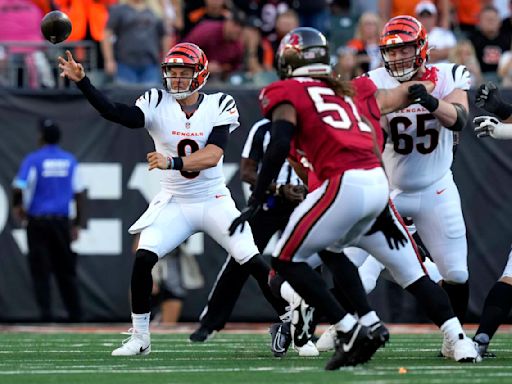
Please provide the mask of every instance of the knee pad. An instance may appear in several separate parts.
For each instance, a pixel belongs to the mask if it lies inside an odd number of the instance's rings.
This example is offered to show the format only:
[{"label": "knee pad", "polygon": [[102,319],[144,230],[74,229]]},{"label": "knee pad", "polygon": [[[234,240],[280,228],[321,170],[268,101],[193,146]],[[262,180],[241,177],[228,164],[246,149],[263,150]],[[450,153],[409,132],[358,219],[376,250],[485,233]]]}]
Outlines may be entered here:
[{"label": "knee pad", "polygon": [[452,270],[453,271],[449,271],[443,279],[445,281],[448,283],[455,284],[463,284],[467,282],[469,277],[469,275],[468,271]]}]

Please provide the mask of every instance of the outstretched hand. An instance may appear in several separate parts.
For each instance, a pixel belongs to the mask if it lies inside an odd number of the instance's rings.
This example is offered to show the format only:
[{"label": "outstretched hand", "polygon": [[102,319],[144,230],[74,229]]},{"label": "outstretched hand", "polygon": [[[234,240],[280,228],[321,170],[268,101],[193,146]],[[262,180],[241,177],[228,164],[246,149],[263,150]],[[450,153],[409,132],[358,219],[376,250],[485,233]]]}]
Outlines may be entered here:
[{"label": "outstretched hand", "polygon": [[82,64],[76,62],[73,57],[70,51],[66,49],[66,59],[60,56],[58,58],[58,64],[60,71],[61,69],[60,77],[67,78],[73,82],[77,82],[81,80],[85,77],[85,71]]},{"label": "outstretched hand", "polygon": [[492,116],[479,116],[472,119],[475,126],[474,130],[478,138],[488,137],[489,136],[496,139],[512,139],[512,124],[504,124],[499,121],[496,117]]},{"label": "outstretched hand", "polygon": [[475,102],[476,106],[494,114],[502,120],[507,120],[512,114],[512,106],[509,104],[503,101],[500,92],[498,88],[495,83],[490,82],[481,85],[477,91]]},{"label": "outstretched hand", "polygon": [[229,227],[229,235],[232,236],[236,231],[239,226],[241,226],[240,232],[242,232],[245,226],[245,222],[253,218],[259,211],[262,207],[262,204],[253,199],[246,208],[242,210],[241,214],[235,219],[233,221]]},{"label": "outstretched hand", "polygon": [[370,235],[376,232],[381,231],[384,235],[387,241],[389,248],[398,250],[400,247],[404,247],[408,240],[406,236],[400,229],[393,218],[391,214],[390,207],[386,205],[386,207],[376,219],[376,220],[366,235]]}]

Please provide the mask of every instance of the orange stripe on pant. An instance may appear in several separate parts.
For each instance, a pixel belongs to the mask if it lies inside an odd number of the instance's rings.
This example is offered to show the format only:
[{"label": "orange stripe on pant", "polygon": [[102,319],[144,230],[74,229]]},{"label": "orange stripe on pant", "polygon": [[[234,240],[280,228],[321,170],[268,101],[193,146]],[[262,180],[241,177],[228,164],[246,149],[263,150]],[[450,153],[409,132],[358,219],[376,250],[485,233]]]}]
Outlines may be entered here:
[{"label": "orange stripe on pant", "polygon": [[279,256],[279,259],[285,261],[290,261],[297,250],[302,244],[311,229],[322,216],[326,210],[330,207],[338,195],[343,175],[339,175],[330,179],[323,195],[309,211],[300,219],[295,228],[290,235],[287,241],[283,247]]}]

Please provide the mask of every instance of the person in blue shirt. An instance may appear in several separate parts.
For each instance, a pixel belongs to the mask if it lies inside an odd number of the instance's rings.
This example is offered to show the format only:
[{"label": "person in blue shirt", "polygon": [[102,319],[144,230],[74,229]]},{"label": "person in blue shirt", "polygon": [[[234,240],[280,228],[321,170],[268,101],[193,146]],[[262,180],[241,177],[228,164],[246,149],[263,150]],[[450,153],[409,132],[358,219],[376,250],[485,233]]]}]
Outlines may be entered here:
[{"label": "person in blue shirt", "polygon": [[[73,155],[61,149],[58,144],[61,136],[60,128],[50,119],[42,119],[40,123],[40,148],[25,157],[13,182],[13,212],[16,219],[26,224],[29,254],[28,259],[36,300],[40,310],[40,320],[45,321],[56,320],[52,315],[51,305],[50,278],[54,274],[64,304],[68,312],[68,321],[77,322],[81,320],[81,310],[76,269],[76,256],[71,249],[71,241],[77,238],[82,214],[83,188],[78,177],[77,168],[77,161]],[[76,215],[72,223],[70,220],[70,202],[76,200]]]}]

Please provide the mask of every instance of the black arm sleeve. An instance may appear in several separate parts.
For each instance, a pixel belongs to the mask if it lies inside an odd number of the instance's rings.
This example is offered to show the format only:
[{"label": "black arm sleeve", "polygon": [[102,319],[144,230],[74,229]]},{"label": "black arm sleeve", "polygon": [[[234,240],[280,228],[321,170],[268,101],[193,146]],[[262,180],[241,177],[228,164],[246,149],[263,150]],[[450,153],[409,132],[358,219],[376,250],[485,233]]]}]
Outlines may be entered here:
[{"label": "black arm sleeve", "polygon": [[224,125],[220,126],[217,126],[212,129],[212,131],[209,136],[206,144],[213,144],[217,146],[223,150],[226,148],[229,136],[229,125]]},{"label": "black arm sleeve", "polygon": [[282,166],[288,155],[290,148],[290,143],[294,133],[295,125],[288,121],[284,120],[278,120],[272,123],[271,139],[264,156],[260,172],[259,173],[253,195],[256,200],[260,202],[264,202],[268,187],[272,181],[277,177]]},{"label": "black arm sleeve", "polygon": [[143,128],[145,124],[145,118],[144,114],[140,108],[136,106],[129,106],[125,104],[117,103],[111,101],[106,96],[93,86],[88,77],[86,75],[83,79],[76,83],[78,87],[93,107],[100,112],[101,116],[108,120],[121,124],[129,128]]}]

